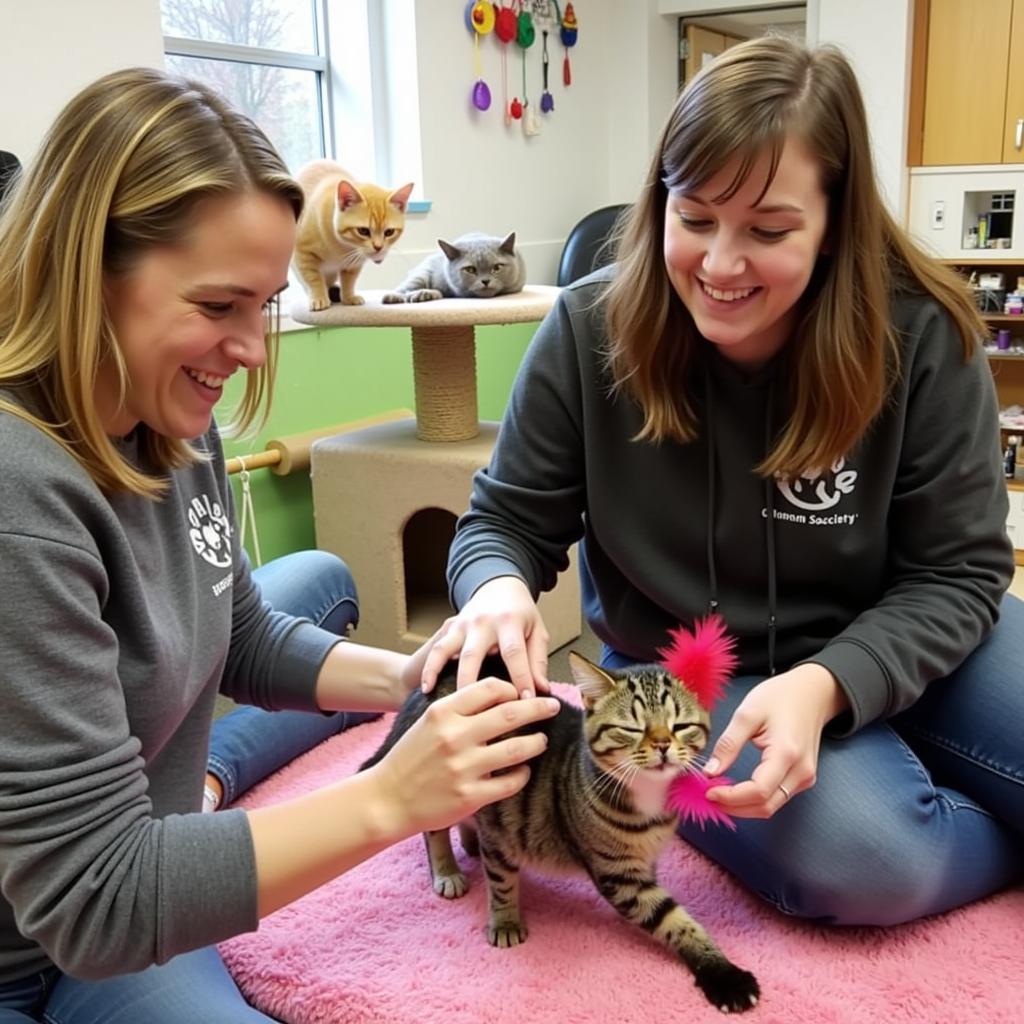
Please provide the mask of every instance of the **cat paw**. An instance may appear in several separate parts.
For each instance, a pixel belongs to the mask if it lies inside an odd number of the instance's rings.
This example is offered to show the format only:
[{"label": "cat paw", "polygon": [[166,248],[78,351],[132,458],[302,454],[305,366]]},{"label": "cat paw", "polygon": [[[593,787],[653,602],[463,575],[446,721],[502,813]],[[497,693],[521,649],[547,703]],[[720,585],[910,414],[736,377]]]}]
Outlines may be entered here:
[{"label": "cat paw", "polygon": [[383,304],[396,304],[405,303],[406,299],[404,294],[397,292],[388,292],[383,295],[381,300]]},{"label": "cat paw", "polygon": [[444,297],[442,292],[436,289],[422,288],[424,289],[418,289],[408,293],[407,301],[412,302],[422,302],[439,300]]},{"label": "cat paw", "polygon": [[316,312],[328,309],[331,303],[329,299],[325,297],[322,298],[319,297],[310,299],[310,310]]},{"label": "cat paw", "polygon": [[489,944],[498,948],[509,948],[517,946],[525,942],[528,935],[528,929],[520,922],[504,922],[498,925],[488,924],[486,931]]},{"label": "cat paw", "polygon": [[435,876],[432,881],[433,889],[437,894],[446,899],[456,899],[464,895],[468,888],[466,876],[460,872],[450,874]]},{"label": "cat paw", "polygon": [[705,965],[695,970],[695,981],[710,1003],[724,1013],[736,1013],[748,1011],[756,1006],[760,993],[759,985],[753,974],[723,959],[722,961]]},{"label": "cat paw", "polygon": [[349,306],[357,306],[365,304],[365,298],[359,295],[350,295],[352,296],[342,298],[342,304]]}]

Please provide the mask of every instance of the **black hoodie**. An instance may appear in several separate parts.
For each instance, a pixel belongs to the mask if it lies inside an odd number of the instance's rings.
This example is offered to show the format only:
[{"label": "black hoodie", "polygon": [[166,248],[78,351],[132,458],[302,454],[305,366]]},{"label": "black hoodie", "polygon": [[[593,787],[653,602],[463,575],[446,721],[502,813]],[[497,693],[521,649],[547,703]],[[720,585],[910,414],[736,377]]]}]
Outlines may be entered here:
[{"label": "black hoodie", "polygon": [[452,602],[460,608],[481,584],[500,575],[520,576],[534,595],[551,588],[573,542],[579,540],[585,616],[599,639],[637,661],[655,660],[670,628],[704,615],[715,605],[738,640],[741,674],[765,674],[811,660],[831,670],[849,697],[852,713],[838,724],[847,732],[910,706],[930,681],[948,675],[990,631],[1014,568],[1005,526],[1008,506],[998,440],[998,414],[991,372],[981,349],[965,365],[960,338],[949,315],[931,298],[904,295],[892,301],[892,315],[902,343],[902,373],[885,408],[853,451],[815,478],[767,483],[753,471],[786,418],[783,358],[748,376],[707,345],[702,353],[699,438],[690,444],[633,441],[644,420],[637,404],[625,396],[612,397],[602,357],[605,335],[600,290],[611,270],[601,270],[566,289],[538,331],[520,369],[489,467],[476,475],[469,511],[460,520],[448,563]]}]

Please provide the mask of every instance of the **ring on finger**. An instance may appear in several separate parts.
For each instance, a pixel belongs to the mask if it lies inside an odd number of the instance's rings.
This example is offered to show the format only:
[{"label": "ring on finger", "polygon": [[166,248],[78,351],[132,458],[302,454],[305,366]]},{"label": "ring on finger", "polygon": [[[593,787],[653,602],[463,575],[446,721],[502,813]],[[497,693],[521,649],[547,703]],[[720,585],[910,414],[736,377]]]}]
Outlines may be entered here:
[{"label": "ring on finger", "polygon": [[791,798],[791,792],[784,784],[780,783],[777,788],[783,794],[785,802]]}]

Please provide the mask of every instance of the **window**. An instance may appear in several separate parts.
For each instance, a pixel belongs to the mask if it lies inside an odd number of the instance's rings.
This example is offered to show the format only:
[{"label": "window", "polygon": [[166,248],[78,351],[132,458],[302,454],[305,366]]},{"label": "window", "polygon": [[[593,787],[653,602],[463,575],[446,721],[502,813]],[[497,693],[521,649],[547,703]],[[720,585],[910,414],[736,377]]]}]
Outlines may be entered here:
[{"label": "window", "polygon": [[325,35],[326,22],[321,0],[161,0],[166,62],[169,70],[203,81],[260,124],[291,170],[332,151],[328,60],[326,56]]},{"label": "window", "polygon": [[[167,68],[209,84],[262,127],[293,172],[308,160],[323,156],[335,157],[356,176],[395,186],[412,179],[422,188],[414,0],[160,0]],[[430,205],[421,201],[411,205],[424,211]]]}]

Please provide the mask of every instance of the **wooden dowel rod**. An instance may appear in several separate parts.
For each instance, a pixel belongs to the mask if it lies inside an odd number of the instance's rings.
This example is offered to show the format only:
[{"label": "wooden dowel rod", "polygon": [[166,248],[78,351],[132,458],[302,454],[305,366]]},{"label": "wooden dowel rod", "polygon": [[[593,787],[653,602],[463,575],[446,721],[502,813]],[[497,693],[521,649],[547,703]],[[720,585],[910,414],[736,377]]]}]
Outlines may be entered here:
[{"label": "wooden dowel rod", "polygon": [[265,450],[241,457],[236,457],[226,460],[226,471],[230,475],[240,472],[244,469],[251,470],[276,466],[281,460],[281,452],[277,450]]},{"label": "wooden dowel rod", "polygon": [[377,424],[412,418],[414,414],[411,409],[401,408],[346,423],[317,429],[268,441],[265,450],[247,455],[226,459],[226,470],[229,475],[239,473],[242,469],[251,470],[269,467],[276,475],[285,475],[298,471],[309,469],[312,444],[319,439],[360,429]]}]

